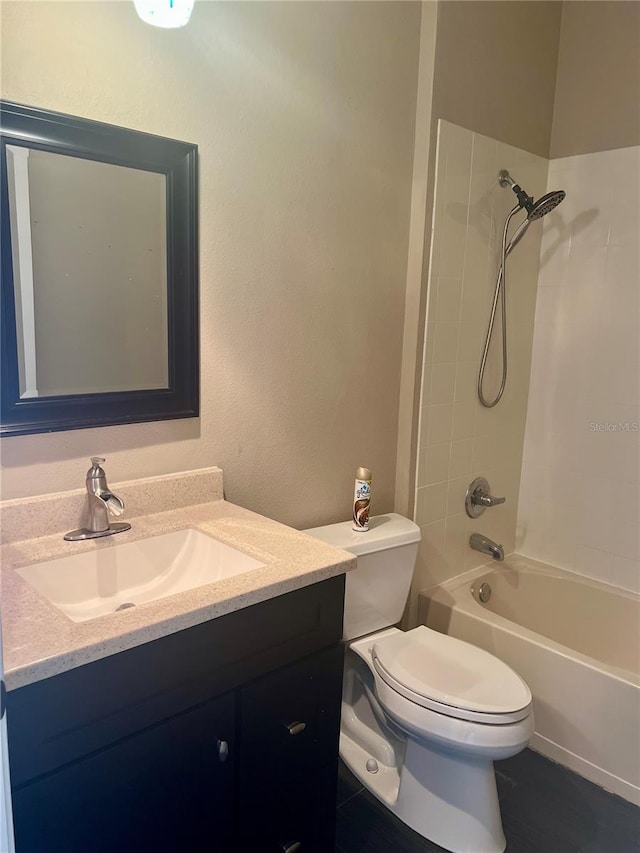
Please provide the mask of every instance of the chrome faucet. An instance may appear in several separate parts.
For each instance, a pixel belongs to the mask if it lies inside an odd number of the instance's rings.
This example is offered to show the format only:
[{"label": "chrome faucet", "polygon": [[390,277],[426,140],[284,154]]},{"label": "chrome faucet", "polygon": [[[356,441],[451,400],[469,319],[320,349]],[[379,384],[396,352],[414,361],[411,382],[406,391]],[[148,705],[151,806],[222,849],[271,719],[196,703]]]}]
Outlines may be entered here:
[{"label": "chrome faucet", "polygon": [[470,537],[469,543],[471,548],[492,557],[495,561],[504,561],[504,553],[503,546],[495,543],[494,541],[478,533],[473,533]]},{"label": "chrome faucet", "polygon": [[66,534],[63,539],[70,541],[75,541],[101,537],[125,531],[131,528],[131,524],[118,522],[110,523],[110,515],[118,517],[124,512],[124,503],[122,499],[110,491],[107,484],[105,472],[101,466],[105,459],[100,457],[91,457],[92,466],[86,476],[87,499],[86,526]]}]

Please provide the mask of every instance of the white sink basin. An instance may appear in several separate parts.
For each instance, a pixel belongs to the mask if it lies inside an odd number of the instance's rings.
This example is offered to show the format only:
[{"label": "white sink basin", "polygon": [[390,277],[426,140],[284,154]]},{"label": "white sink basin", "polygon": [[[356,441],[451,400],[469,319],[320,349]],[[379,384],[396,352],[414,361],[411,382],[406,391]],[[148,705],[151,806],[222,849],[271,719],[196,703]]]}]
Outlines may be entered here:
[{"label": "white sink basin", "polygon": [[98,548],[94,551],[32,565],[17,570],[20,575],[51,603],[74,622],[83,622],[131,606],[163,598],[263,567],[264,563],[198,531],[188,529],[133,542]]}]

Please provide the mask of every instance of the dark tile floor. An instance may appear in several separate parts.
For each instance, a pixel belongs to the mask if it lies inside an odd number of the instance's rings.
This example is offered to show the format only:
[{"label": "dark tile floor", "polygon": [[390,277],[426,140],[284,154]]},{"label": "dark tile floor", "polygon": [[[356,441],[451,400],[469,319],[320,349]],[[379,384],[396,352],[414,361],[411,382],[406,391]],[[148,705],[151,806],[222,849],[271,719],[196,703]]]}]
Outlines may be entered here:
[{"label": "dark tile floor", "polygon": [[[640,853],[640,809],[590,783],[563,767],[552,762],[529,749],[514,757],[495,764],[497,781],[508,853]],[[338,796],[336,853],[442,853],[442,848],[416,834],[396,818],[373,797],[341,763]]]}]

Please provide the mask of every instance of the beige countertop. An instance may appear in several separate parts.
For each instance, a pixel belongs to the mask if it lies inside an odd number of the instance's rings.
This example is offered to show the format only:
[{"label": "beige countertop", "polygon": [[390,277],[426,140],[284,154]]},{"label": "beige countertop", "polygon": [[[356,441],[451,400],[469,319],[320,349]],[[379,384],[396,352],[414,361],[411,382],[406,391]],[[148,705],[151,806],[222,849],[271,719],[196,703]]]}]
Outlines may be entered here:
[{"label": "beige countertop", "polygon": [[[327,545],[293,529],[219,499],[131,518],[132,530],[113,536],[81,542],[65,542],[60,533],[4,544],[1,550],[1,608],[5,677],[7,689],[11,690],[265,600],[355,569],[356,560],[348,553]],[[201,531],[263,562],[264,567],[201,587],[84,622],[74,623],[47,601],[14,570],[27,565],[131,541],[187,528]]]}]

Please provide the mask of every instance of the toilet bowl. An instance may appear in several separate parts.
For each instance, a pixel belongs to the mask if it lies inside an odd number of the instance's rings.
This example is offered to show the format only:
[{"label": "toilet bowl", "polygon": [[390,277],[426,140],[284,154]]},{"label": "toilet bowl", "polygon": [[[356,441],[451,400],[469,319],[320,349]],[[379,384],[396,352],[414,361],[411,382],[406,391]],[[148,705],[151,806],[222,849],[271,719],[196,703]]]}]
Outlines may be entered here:
[{"label": "toilet bowl", "polygon": [[420,535],[419,527],[401,516],[391,514],[371,519],[369,533],[353,532],[349,522],[310,530],[305,532],[358,555],[358,567],[347,575],[344,630],[346,648],[340,743],[340,756],[365,787],[411,828],[453,853],[503,853],[505,846],[492,761],[513,755],[525,748],[533,732],[532,695],[523,680],[507,665],[486,651],[423,626],[404,632],[389,626],[400,620],[408,594]]}]

